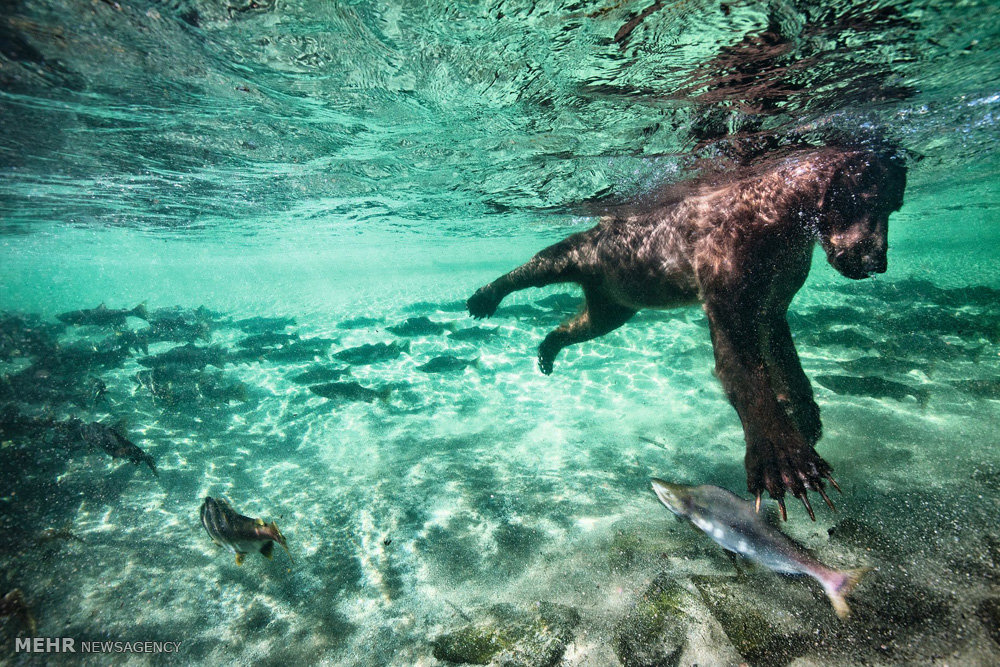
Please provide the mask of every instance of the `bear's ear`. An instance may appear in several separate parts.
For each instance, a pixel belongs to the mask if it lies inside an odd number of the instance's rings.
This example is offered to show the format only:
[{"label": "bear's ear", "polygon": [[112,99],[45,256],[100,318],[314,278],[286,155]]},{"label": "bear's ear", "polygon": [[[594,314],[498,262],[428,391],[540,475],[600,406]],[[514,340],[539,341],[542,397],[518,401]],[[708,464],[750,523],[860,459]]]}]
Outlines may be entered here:
[{"label": "bear's ear", "polygon": [[834,182],[842,165],[842,160],[838,159],[831,159],[820,167],[817,171],[815,186],[816,186],[816,207],[818,211],[825,212],[830,205],[834,196],[834,191],[835,187]]},{"label": "bear's ear", "polygon": [[818,170],[817,183],[817,209],[824,213],[840,199],[839,195],[846,193],[856,192],[870,177],[871,166],[870,155],[860,152],[848,152],[834,155]]}]

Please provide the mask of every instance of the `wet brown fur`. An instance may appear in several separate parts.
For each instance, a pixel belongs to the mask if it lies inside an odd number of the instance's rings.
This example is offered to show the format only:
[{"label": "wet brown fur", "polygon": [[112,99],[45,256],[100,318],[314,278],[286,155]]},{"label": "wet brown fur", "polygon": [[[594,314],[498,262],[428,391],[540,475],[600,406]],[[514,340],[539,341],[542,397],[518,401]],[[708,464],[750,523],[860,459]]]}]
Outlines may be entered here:
[{"label": "wet brown fur", "polygon": [[548,375],[561,348],[598,337],[620,327],[641,308],[669,308],[701,301],[708,317],[719,379],[742,421],[747,445],[745,461],[749,492],[782,498],[786,490],[806,501],[806,490],[821,490],[831,467],[812,448],[821,435],[820,412],[798,358],[786,318],[787,307],[808,276],[814,242],[819,242],[832,266],[849,278],[858,279],[886,271],[888,215],[901,207],[905,181],[905,166],[869,151],[830,147],[794,152],[727,175],[696,179],[662,194],[655,206],[606,217],[594,228],[574,235],[539,252],[532,260],[478,290],[468,301],[469,313],[478,318],[491,316],[505,295],[524,288],[571,282],[582,286],[587,305],[580,315],[549,333],[539,348],[539,367]]}]

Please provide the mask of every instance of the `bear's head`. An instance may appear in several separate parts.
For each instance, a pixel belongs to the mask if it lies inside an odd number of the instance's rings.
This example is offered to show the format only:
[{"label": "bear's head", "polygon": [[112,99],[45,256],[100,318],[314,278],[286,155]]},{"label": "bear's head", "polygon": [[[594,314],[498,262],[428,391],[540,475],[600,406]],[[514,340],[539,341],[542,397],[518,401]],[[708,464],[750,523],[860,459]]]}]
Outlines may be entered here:
[{"label": "bear's head", "polygon": [[906,181],[906,166],[898,157],[882,157],[871,151],[849,151],[832,155],[826,167],[823,182],[819,184],[815,222],[818,239],[826,254],[829,262],[838,272],[851,279],[862,279],[876,273],[884,273],[887,267],[888,231],[888,219],[891,212],[901,209]]}]

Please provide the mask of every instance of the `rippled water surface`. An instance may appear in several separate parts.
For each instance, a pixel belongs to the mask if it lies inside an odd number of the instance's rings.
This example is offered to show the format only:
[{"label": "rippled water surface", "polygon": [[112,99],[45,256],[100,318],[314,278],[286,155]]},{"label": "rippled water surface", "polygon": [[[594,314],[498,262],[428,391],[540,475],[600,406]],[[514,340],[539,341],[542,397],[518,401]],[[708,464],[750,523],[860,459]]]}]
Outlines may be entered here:
[{"label": "rippled water surface", "polygon": [[[182,642],[178,654],[117,654],[115,660],[138,663],[414,665],[893,664],[996,664],[1000,659],[1000,526],[1000,259],[998,117],[1000,109],[1000,8],[995,2],[598,1],[594,2],[359,2],[252,0],[4,0],[0,5],[0,553],[0,664],[51,664],[54,658],[15,651],[18,636]],[[819,450],[845,491],[813,522],[796,506],[782,528],[833,568],[872,568],[850,599],[855,615],[840,622],[815,582],[734,564],[704,535],[674,521],[649,489],[651,476],[745,492],[743,430],[716,377],[707,321],[698,307],[642,312],[618,331],[563,351],[551,377],[538,372],[535,351],[547,332],[578,311],[579,289],[566,285],[516,293],[486,322],[469,317],[464,302],[476,289],[619,204],[652,202],[669,185],[761,160],[792,147],[845,143],[897,148],[909,167],[904,207],[890,218],[888,273],[854,283],[837,274],[817,251],[811,275],[789,310],[789,324],[824,418]],[[202,529],[198,509],[209,494],[280,526],[291,550],[237,564]],[[115,427],[155,463],[137,465],[72,437],[74,419]],[[144,308],[103,324],[76,324],[58,315],[103,304],[112,309]],[[103,665],[108,656],[75,654],[55,659]],[[159,355],[188,353],[187,361],[163,367]]]}]

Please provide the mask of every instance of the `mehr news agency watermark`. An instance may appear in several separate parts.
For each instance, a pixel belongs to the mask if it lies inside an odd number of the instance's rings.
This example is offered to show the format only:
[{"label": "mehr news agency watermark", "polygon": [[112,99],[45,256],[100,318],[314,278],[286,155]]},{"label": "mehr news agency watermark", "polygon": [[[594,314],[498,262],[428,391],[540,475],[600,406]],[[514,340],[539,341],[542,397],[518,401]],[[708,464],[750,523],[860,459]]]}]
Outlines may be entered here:
[{"label": "mehr news agency watermark", "polygon": [[110,641],[106,640],[96,641],[78,641],[72,638],[62,637],[30,637],[15,639],[15,653],[134,653],[139,654],[143,653],[152,654],[164,653],[168,654],[180,652],[181,641]]}]

